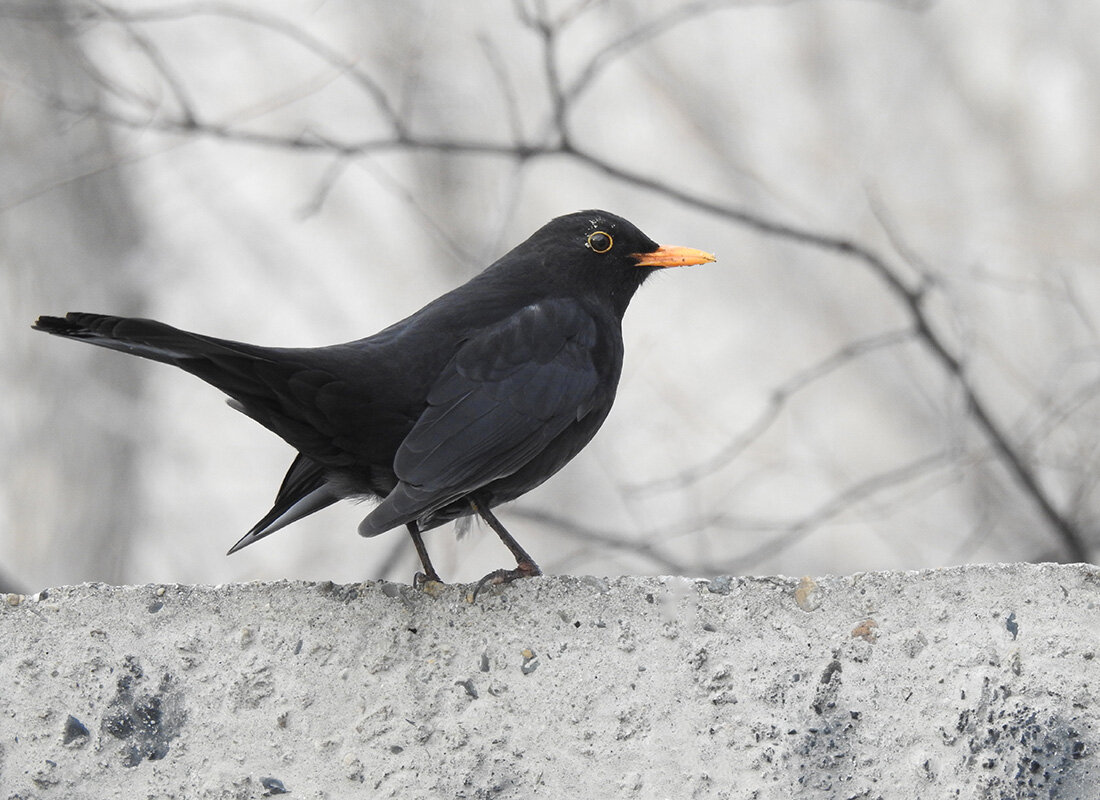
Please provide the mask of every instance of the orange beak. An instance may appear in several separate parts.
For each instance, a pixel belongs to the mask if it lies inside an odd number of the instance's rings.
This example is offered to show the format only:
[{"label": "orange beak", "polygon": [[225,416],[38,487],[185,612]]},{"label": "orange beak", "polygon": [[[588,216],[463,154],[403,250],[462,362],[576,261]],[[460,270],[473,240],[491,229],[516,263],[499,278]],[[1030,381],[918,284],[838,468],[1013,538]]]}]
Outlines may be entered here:
[{"label": "orange beak", "polygon": [[633,258],[637,259],[637,266],[645,266],[663,268],[695,265],[717,261],[716,257],[709,253],[692,248],[675,246],[660,246],[657,250],[647,253],[640,253],[632,254]]}]

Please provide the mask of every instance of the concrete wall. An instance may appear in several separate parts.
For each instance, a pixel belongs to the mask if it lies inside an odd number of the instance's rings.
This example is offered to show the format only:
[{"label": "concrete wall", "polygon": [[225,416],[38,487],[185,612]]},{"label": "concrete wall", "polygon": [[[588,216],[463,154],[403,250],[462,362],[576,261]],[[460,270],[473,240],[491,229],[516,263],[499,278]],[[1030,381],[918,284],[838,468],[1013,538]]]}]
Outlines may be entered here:
[{"label": "concrete wall", "polygon": [[485,592],[471,605],[462,586],[449,586],[432,595],[402,585],[254,584],[210,587],[82,585],[25,597],[9,595],[0,605],[0,798],[259,798],[285,793],[294,798],[714,797],[719,798],[1091,798],[1099,796],[1097,692],[1100,687],[1100,571],[1084,566],[1010,565],[808,579],[540,578]]}]

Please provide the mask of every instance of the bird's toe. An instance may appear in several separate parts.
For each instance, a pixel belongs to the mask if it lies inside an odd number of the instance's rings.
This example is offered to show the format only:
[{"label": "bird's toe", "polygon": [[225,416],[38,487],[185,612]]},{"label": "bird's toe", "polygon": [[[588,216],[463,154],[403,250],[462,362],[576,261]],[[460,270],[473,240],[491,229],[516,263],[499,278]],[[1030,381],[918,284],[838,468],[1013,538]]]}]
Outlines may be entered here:
[{"label": "bird's toe", "polygon": [[527,562],[521,562],[513,569],[499,569],[491,572],[478,581],[470,597],[470,602],[474,602],[481,591],[487,586],[494,586],[506,584],[518,580],[542,575],[542,570],[532,561]]}]

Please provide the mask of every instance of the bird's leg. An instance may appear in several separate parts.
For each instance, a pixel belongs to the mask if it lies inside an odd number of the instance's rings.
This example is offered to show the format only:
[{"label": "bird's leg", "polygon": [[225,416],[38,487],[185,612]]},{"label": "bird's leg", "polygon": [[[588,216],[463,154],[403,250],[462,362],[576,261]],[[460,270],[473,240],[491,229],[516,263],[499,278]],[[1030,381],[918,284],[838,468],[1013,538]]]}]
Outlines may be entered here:
[{"label": "bird's leg", "polygon": [[495,532],[517,561],[517,568],[510,570],[502,569],[489,573],[479,581],[473,593],[474,599],[485,585],[507,583],[521,578],[537,576],[543,573],[531,557],[512,536],[486,505],[473,497],[467,499],[471,507]]},{"label": "bird's leg", "polygon": [[443,583],[432,564],[417,523],[414,521],[407,523],[407,528],[423,567],[424,572],[417,572],[414,578],[414,586],[419,588],[425,583],[431,581]]}]

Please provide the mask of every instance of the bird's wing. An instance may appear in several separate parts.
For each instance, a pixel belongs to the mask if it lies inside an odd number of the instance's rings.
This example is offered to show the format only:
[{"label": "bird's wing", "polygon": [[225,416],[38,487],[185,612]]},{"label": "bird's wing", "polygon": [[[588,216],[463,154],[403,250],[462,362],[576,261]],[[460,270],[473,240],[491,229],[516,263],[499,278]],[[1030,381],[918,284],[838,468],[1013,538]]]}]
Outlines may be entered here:
[{"label": "bird's wing", "polygon": [[597,338],[596,320],[580,305],[560,298],[534,303],[466,341],[429,391],[428,406],[398,449],[393,467],[400,483],[360,525],[360,533],[368,537],[421,517],[519,469],[571,424],[593,411],[602,396],[593,354]]}]

